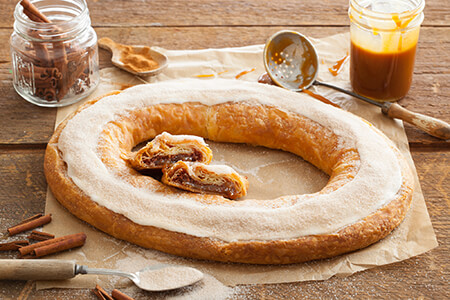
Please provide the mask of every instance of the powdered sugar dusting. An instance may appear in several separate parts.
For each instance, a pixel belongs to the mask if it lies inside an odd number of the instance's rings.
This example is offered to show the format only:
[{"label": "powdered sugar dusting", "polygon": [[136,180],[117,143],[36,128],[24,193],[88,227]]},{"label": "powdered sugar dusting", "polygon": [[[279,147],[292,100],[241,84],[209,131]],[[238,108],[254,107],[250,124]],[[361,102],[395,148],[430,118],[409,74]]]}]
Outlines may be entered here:
[{"label": "powdered sugar dusting", "polygon": [[157,138],[158,139],[166,140],[164,139],[180,142],[186,141],[195,140],[206,146],[207,146],[203,138],[197,136],[191,135],[171,135],[170,133],[164,132],[162,133],[156,137],[155,138],[155,142]]},{"label": "powdered sugar dusting", "polygon": [[174,289],[190,285],[197,282],[203,278],[203,274],[199,271],[195,269],[187,267],[168,266],[160,269],[154,270],[145,270],[138,273],[139,278],[139,282],[138,286],[146,290],[161,291]]},{"label": "powdered sugar dusting", "polygon": [[196,285],[184,289],[175,294],[169,296],[165,299],[176,300],[204,299],[218,300],[222,300],[229,299],[234,293],[234,289],[224,285],[213,277],[209,275],[205,275],[204,279]]},{"label": "powdered sugar dusting", "polygon": [[204,273],[204,278],[200,281],[192,285],[179,289],[162,292],[148,292],[140,290],[134,286],[129,286],[125,288],[120,288],[121,291],[130,296],[136,299],[169,300],[204,300],[215,300],[238,299],[247,299],[247,297],[242,297],[237,295],[242,295],[242,288],[236,287],[231,288],[223,284],[212,276]]},{"label": "powdered sugar dusting", "polygon": [[[68,167],[68,173],[75,183],[95,201],[111,210],[124,215],[138,224],[155,226],[192,235],[212,237],[227,241],[238,240],[257,240],[288,239],[306,235],[331,233],[370,214],[394,198],[403,182],[398,161],[389,141],[356,116],[313,100],[306,96],[268,86],[231,80],[188,80],[166,82],[137,86],[126,90],[120,94],[107,97],[81,112],[68,122],[60,137],[58,146]],[[158,194],[150,190],[134,188],[106,168],[96,150],[99,137],[105,124],[132,110],[145,106],[161,103],[178,103],[191,101],[211,105],[230,101],[267,104],[305,116],[330,129],[340,137],[341,144],[346,147],[354,147],[358,150],[361,160],[359,172],[353,180],[331,194],[322,194],[311,197],[307,195],[294,195],[281,197],[288,205],[275,209],[258,205],[257,200],[247,199],[222,205],[203,205],[187,194],[180,196]]]},{"label": "powdered sugar dusting", "polygon": [[[225,285],[202,269],[203,273],[203,279],[189,286],[175,290],[155,293],[144,292],[140,290],[132,284],[126,279],[121,279],[121,285],[127,289],[120,288],[126,293],[131,296],[141,299],[140,295],[145,295],[142,299],[148,298],[155,299],[171,299],[175,300],[194,299],[215,299],[219,300],[230,299],[236,290]],[[185,259],[166,254],[161,253],[157,251],[138,248],[134,251],[125,249],[121,252],[126,256],[116,261],[115,268],[121,270],[129,272],[136,272],[141,269],[162,263],[169,263],[175,266],[170,268],[176,268],[176,266],[184,266],[189,263]]]}]

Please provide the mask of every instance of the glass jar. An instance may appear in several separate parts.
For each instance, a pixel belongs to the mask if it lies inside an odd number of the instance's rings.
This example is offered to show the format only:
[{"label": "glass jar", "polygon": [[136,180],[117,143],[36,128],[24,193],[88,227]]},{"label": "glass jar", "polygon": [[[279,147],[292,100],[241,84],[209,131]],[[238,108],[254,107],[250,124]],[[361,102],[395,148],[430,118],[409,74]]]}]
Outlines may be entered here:
[{"label": "glass jar", "polygon": [[15,9],[14,14],[14,31],[11,36],[10,40],[13,71],[13,82],[15,90],[26,100],[39,106],[54,107],[65,106],[76,102],[93,92],[99,82],[97,36],[92,27],[86,2],[82,0],[37,0],[32,2],[40,12],[49,19],[52,23],[37,22],[30,20],[24,12],[24,8],[18,3]]},{"label": "glass jar", "polygon": [[350,0],[349,16],[351,21],[350,30],[351,40],[350,63],[350,77],[352,88],[356,93],[381,102],[388,101],[392,102],[403,98],[407,93],[411,85],[414,67],[416,48],[419,36],[420,26],[423,20],[424,0]]}]

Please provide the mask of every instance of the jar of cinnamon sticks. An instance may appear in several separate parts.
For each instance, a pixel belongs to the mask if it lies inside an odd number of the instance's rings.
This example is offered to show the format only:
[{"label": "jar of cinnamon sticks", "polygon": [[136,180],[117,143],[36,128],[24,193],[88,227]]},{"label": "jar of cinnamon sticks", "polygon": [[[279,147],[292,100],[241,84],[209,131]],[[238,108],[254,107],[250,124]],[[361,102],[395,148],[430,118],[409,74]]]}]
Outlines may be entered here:
[{"label": "jar of cinnamon sticks", "polygon": [[97,36],[92,27],[86,2],[82,0],[22,0],[17,4],[14,14],[14,31],[11,36],[10,44],[13,67],[13,81],[15,90],[27,101],[40,106],[55,107],[68,105],[76,102],[90,94],[98,84],[99,78]]}]

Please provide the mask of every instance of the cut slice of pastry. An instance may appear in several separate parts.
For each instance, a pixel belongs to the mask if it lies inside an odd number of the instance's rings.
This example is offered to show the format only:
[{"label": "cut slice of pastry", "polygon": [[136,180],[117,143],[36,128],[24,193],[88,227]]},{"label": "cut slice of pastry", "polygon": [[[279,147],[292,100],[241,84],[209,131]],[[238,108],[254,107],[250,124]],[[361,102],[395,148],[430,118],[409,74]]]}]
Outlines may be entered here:
[{"label": "cut slice of pastry", "polygon": [[129,161],[132,167],[137,170],[160,169],[181,160],[195,162],[201,162],[207,164],[211,162],[212,156],[212,151],[204,141],[203,138],[191,135],[172,135],[166,132],[163,132],[157,136],[145,146],[135,153],[133,157]]},{"label": "cut slice of pastry", "polygon": [[240,175],[233,168],[223,165],[207,165],[200,163],[196,163],[179,161],[168,168],[163,169],[162,183],[193,192],[206,193],[221,195],[230,199],[236,199],[246,195],[248,186],[248,182],[246,178]]}]

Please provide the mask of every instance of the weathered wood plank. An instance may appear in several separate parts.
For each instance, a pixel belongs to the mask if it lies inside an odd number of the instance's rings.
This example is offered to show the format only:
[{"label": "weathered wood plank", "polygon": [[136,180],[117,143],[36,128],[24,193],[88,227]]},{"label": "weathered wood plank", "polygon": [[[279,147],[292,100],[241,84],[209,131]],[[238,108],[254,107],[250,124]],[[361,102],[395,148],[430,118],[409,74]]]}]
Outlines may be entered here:
[{"label": "weathered wood plank", "polygon": [[[329,298],[382,298],[387,295],[393,299],[406,298],[444,299],[449,297],[448,284],[448,276],[450,269],[448,254],[450,250],[450,241],[448,234],[450,227],[449,203],[450,183],[449,175],[450,153],[443,151],[425,151],[412,152],[433,225],[435,229],[440,246],[426,254],[401,262],[365,271],[346,278],[334,278],[321,282],[309,282],[286,284],[243,286],[236,290],[238,295],[245,299],[289,299],[301,297],[306,299]],[[35,213],[43,212],[46,187],[42,166],[43,160],[43,150],[31,150],[5,151],[0,150],[0,201],[2,205],[0,209],[1,231],[9,225]],[[37,291],[31,290],[30,299],[46,299],[51,298],[76,299],[77,297],[85,299],[97,299],[87,290],[65,290]],[[0,297],[17,299],[25,283],[0,281]],[[153,299],[162,299],[169,294],[152,294]],[[0,258],[12,257],[12,254],[0,253]],[[144,298],[149,295],[141,293],[137,296]]]},{"label": "weathered wood plank", "polygon": [[43,166],[44,150],[31,150],[0,150],[0,224],[0,232],[4,232],[6,228],[12,225],[16,222],[43,211],[44,207],[47,185],[44,175]]},{"label": "weathered wood plank", "polygon": [[12,84],[7,87],[0,87],[0,92],[3,98],[0,105],[0,108],[3,112],[0,121],[0,126],[2,129],[0,132],[0,144],[46,144],[53,132],[55,121],[56,109],[38,107],[25,101],[15,93]]},{"label": "weathered wood plank", "polygon": [[[247,0],[228,1],[192,0],[188,1],[142,0],[119,1],[113,0],[88,0],[92,21],[100,37],[107,36],[125,43],[156,45],[171,49],[190,49],[237,46],[263,43],[270,34],[280,29],[292,28],[314,37],[321,37],[336,33],[348,31],[347,0],[300,1],[296,0],[277,1]],[[450,246],[449,231],[449,168],[450,162],[449,143],[437,140],[407,125],[406,129],[430,214],[440,244],[438,248],[418,257],[402,262],[356,274],[348,278],[333,278],[327,281],[290,284],[246,286],[238,289],[236,298],[254,299],[331,298],[385,298],[387,294],[391,298],[449,299],[448,278],[450,271],[448,256]],[[0,0],[0,44],[5,46],[0,48],[0,108],[2,115],[0,119],[0,185],[0,229],[35,213],[43,211],[46,186],[42,170],[43,148],[53,130],[55,109],[39,108],[26,102],[16,95],[12,87],[8,41],[12,28],[14,6],[18,0]],[[450,1],[427,0],[413,84],[410,94],[399,103],[409,109],[441,118],[450,122],[450,113],[448,97],[450,93],[450,40]],[[31,284],[0,281],[0,298],[19,299],[96,299],[89,290],[68,290],[34,291]],[[101,52],[101,66],[110,66],[109,54]],[[151,298],[162,299],[168,294],[151,294]],[[140,294],[138,298],[148,298],[149,294]],[[28,151],[27,147],[41,148]]]},{"label": "weathered wood plank", "polygon": [[[296,30],[308,36],[319,38],[335,34],[348,32],[348,27],[297,27],[293,26],[285,27],[236,27],[199,27],[149,28],[142,27],[132,28],[95,28],[99,37],[107,36],[123,43],[151,45],[158,46],[169,49],[198,49],[243,46],[257,44],[263,44],[270,35],[282,29],[291,29]],[[450,57],[445,53],[450,53],[450,28],[439,28],[423,28],[419,42],[415,70],[415,74],[450,74]],[[3,80],[12,77],[9,70],[10,52],[8,47],[0,47],[0,68],[5,70],[0,71],[0,84],[3,85]],[[10,29],[0,29],[0,43],[5,45],[9,43]]]},{"label": "weathered wood plank", "polygon": [[[299,31],[308,36],[319,38],[335,34],[348,32],[348,27],[245,27],[194,27],[184,28],[180,27],[170,28],[147,28],[143,27],[131,28],[102,28],[96,28],[98,36],[103,37],[107,36],[123,43],[152,45],[172,49],[198,49],[243,46],[255,44],[263,44],[270,35],[282,29],[291,29]],[[450,57],[445,53],[450,53],[450,28],[424,28],[421,33],[418,49],[415,70],[415,74],[450,74]],[[0,47],[0,85],[4,84],[4,80],[11,77],[10,71],[10,52],[8,47]],[[0,43],[5,45],[9,43],[10,29],[0,29]]]},{"label": "weathered wood plank", "polygon": [[[43,166],[44,150],[21,150],[9,151],[0,150],[0,235],[4,234],[7,228],[28,217],[44,212],[47,185],[44,177]],[[0,299],[27,299],[27,297],[19,298],[25,294],[31,292],[31,287],[24,282],[18,281],[0,281]],[[8,252],[0,252],[0,259],[5,258],[15,258],[16,253]],[[26,232],[18,235],[17,239],[21,239],[25,238]]]},{"label": "weathered wood plank", "polygon": [[[88,5],[94,26],[130,27],[141,26],[233,26],[237,25],[252,26],[268,25],[275,26],[294,26],[311,25],[318,26],[341,25],[348,25],[349,21],[347,12],[348,8],[348,0],[335,0],[309,1],[287,0],[282,1],[246,0],[231,1],[227,0],[214,1],[206,0],[175,1],[157,0],[134,0],[126,1],[104,0],[89,0]],[[450,25],[450,2],[437,0],[426,0],[424,26]],[[0,27],[11,27],[13,23],[13,12],[16,1],[0,0]]]},{"label": "weathered wood plank", "polygon": [[[411,110],[434,116],[450,122],[450,104],[448,100],[450,93],[450,57],[444,53],[450,53],[450,41],[446,37],[450,35],[450,28],[424,28],[419,45],[415,73],[411,90],[408,96],[399,103]],[[124,43],[156,45],[172,49],[190,49],[228,47],[263,43],[268,36],[283,27],[232,27],[228,28],[214,27],[176,28],[141,28],[97,28],[99,37],[107,36]],[[0,61],[5,59],[7,63],[0,64],[0,92],[2,96],[0,107],[2,114],[0,121],[0,144],[9,143],[17,144],[30,143],[46,143],[53,131],[55,109],[41,108],[28,103],[19,97],[15,92],[12,86],[12,76],[10,72],[11,67],[8,49],[0,48]],[[415,145],[425,144],[434,145],[442,145],[446,143],[425,134],[411,126],[407,126],[407,132],[410,142]],[[320,28],[316,27],[292,27],[312,37],[321,37],[348,31],[345,27]],[[100,58],[102,67],[111,66],[109,53],[101,49]],[[0,29],[0,43],[7,43],[9,31]]]}]

